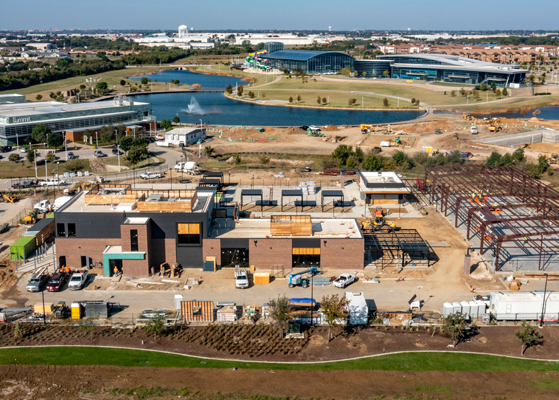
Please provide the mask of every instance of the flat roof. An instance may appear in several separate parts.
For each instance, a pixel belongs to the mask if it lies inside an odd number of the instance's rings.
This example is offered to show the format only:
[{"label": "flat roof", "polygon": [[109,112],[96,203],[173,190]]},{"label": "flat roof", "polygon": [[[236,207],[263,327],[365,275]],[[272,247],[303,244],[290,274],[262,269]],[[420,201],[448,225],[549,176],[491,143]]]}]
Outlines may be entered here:
[{"label": "flat roof", "polygon": [[0,103],[0,116],[7,117],[27,116],[32,115],[51,114],[71,112],[79,111],[96,110],[115,107],[126,107],[132,105],[149,105],[149,103],[133,102],[120,104],[113,100],[105,100],[91,103],[79,103],[71,104],[52,101],[44,102],[9,103]]},{"label": "flat roof", "polygon": [[322,51],[300,50],[281,50],[268,54],[262,54],[260,58],[271,59],[285,59],[294,60],[305,61],[317,56],[328,54],[339,55],[343,55],[347,57],[354,58],[344,53],[328,51]]},{"label": "flat roof", "polygon": [[341,190],[322,190],[321,192],[321,196],[324,197],[342,197],[344,196],[344,192]]},{"label": "flat roof", "polygon": [[176,128],[169,131],[164,134],[167,135],[174,134],[183,135],[192,133],[196,131],[201,131],[205,130],[203,128],[193,127],[179,127],[181,128]]},{"label": "flat roof", "polygon": [[[290,236],[287,238],[341,238],[362,239],[363,237],[355,219],[311,219],[312,227],[312,235],[308,236]],[[270,218],[265,218],[261,219],[239,219],[239,223],[234,224],[229,227],[213,227],[210,236],[212,238],[264,238],[268,237],[279,238],[279,236],[272,236],[270,228],[271,224]]]},{"label": "flat roof", "polygon": [[361,179],[359,186],[362,192],[371,193],[377,192],[386,193],[407,193],[410,191],[397,173],[389,171],[385,172],[359,172]]}]

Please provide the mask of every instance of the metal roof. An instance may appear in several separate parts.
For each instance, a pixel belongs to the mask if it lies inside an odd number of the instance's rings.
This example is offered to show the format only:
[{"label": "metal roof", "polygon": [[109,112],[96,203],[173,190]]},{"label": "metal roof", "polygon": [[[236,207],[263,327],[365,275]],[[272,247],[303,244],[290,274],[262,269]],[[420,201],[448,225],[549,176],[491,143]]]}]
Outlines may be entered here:
[{"label": "metal roof", "polygon": [[271,54],[266,54],[261,56],[262,58],[271,59],[285,59],[294,60],[305,61],[317,56],[328,54],[337,54],[346,56],[352,58],[352,57],[346,54],[338,52],[321,51],[299,50],[280,50],[282,51],[277,51]]},{"label": "metal roof", "polygon": [[262,196],[262,189],[242,189],[241,194],[241,196]]},{"label": "metal roof", "polygon": [[223,172],[213,172],[207,171],[203,173],[203,177],[206,178],[222,178],[223,176]]},{"label": "metal roof", "polygon": [[302,190],[295,190],[285,189],[287,190],[282,190],[281,195],[284,196],[288,197],[289,196],[303,196]]},{"label": "metal roof", "polygon": [[343,197],[344,195],[343,191],[341,190],[323,190],[321,193],[322,197]]}]

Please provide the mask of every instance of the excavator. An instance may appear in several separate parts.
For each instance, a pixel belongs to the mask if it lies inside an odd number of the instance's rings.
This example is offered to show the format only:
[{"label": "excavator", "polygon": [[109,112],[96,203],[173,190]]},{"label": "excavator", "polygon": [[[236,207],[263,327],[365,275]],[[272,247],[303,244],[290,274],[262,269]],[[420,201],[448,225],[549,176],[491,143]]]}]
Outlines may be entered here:
[{"label": "excavator", "polygon": [[500,119],[496,118],[488,120],[488,131],[491,132],[499,132],[502,128],[500,121]]},{"label": "excavator", "polygon": [[385,219],[384,214],[382,207],[377,207],[374,218],[370,220],[361,223],[361,229],[365,232],[372,232],[381,230],[385,229],[389,231],[393,231],[396,227],[395,221]]},{"label": "excavator", "polygon": [[32,224],[36,222],[37,218],[37,211],[35,210],[31,210],[27,212],[24,218],[24,220],[25,224]]}]

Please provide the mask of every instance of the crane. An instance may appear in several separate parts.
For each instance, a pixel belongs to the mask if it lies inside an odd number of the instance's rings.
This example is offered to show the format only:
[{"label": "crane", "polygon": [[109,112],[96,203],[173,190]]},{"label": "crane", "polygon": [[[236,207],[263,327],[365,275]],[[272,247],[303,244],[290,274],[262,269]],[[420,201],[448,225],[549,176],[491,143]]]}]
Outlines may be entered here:
[{"label": "crane", "polygon": [[301,286],[306,289],[309,285],[309,280],[307,277],[303,277],[303,275],[308,274],[311,276],[319,275],[322,274],[322,271],[318,271],[318,268],[314,266],[306,270],[294,273],[288,275],[288,279],[289,287],[292,288],[296,286]]}]

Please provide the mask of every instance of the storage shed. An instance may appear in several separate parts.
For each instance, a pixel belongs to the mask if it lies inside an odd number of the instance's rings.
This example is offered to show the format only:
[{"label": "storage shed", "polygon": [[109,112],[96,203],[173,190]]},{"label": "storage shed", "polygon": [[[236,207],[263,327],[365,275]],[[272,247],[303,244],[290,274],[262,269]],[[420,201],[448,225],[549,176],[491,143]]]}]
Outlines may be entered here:
[{"label": "storage shed", "polygon": [[349,325],[368,325],[368,317],[369,309],[363,293],[361,292],[346,292],[346,300],[348,301],[347,310],[349,314]]}]

